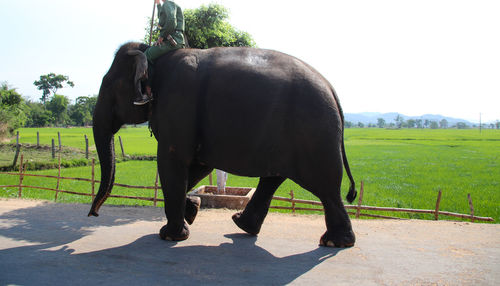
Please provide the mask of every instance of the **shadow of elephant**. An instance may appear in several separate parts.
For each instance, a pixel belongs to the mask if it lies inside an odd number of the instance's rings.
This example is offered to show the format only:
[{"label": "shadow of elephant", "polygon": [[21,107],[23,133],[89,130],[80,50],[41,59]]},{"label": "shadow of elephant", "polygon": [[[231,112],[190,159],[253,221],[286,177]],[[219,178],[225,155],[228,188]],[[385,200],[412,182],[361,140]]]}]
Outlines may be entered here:
[{"label": "shadow of elephant", "polygon": [[276,256],[260,246],[256,245],[257,237],[240,234],[228,234],[224,236],[232,242],[225,242],[218,245],[187,245],[183,243],[166,242],[159,239],[157,234],[145,235],[126,245],[78,254],[67,245],[92,233],[94,227],[123,225],[141,221],[161,221],[162,211],[158,208],[158,217],[141,214],[140,208],[127,215],[113,215],[112,207],[105,219],[90,220],[81,216],[87,206],[83,205],[58,205],[46,204],[39,206],[17,210],[0,215],[0,235],[14,241],[25,241],[24,246],[0,249],[0,284],[39,285],[54,285],[70,283],[74,285],[101,283],[108,285],[151,285],[177,283],[181,285],[191,284],[218,285],[222,284],[239,285],[261,284],[284,285],[295,280],[326,260],[336,255],[342,249],[318,248],[302,253],[281,257]]}]

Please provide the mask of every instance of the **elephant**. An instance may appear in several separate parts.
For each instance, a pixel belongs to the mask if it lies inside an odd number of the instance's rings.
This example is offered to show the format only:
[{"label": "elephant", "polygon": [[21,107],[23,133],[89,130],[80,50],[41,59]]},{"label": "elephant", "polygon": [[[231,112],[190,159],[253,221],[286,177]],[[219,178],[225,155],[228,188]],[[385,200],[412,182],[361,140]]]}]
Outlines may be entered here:
[{"label": "elephant", "polygon": [[156,61],[152,82],[153,102],[143,106],[133,105],[133,99],[144,91],[144,83],[147,79],[147,60],[143,53],[149,46],[129,41],[118,49],[110,68],[103,78],[93,116],[93,133],[101,168],[101,181],[98,192],[92,204],[89,216],[98,216],[99,209],[111,192],[115,178],[114,134],[125,124],[138,124],[148,122],[157,142],[157,165],[164,198],[167,224],[160,229],[160,238],[177,242],[189,237],[188,225],[194,222],[200,202],[186,194],[215,168],[237,175],[260,178],[255,192],[243,211],[238,212],[231,217],[237,226],[250,235],[257,235],[268,212],[273,195],[279,186],[288,178],[318,197],[324,208],[326,231],[320,238],[320,246],[351,247],[356,242],[351,222],[341,199],[341,185],[344,167],[351,182],[346,199],[351,203],[356,197],[355,183],[348,164],[344,144],[344,117],[337,95],[330,83],[316,70],[297,58],[277,51],[245,47],[223,47],[207,49],[180,49],[167,53]]}]

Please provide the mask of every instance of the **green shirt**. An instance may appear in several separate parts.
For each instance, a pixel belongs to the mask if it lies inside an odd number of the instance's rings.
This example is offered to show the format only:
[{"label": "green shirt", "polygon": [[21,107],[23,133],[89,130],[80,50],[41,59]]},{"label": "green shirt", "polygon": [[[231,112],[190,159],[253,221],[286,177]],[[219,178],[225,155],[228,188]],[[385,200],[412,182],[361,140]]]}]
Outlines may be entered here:
[{"label": "green shirt", "polygon": [[161,28],[160,31],[160,35],[166,42],[166,36],[171,35],[180,45],[184,45],[184,37],[183,33],[185,28],[185,25],[183,13],[181,9],[177,4],[172,1],[165,1],[163,5],[161,4],[157,4],[158,12],[159,24]]}]

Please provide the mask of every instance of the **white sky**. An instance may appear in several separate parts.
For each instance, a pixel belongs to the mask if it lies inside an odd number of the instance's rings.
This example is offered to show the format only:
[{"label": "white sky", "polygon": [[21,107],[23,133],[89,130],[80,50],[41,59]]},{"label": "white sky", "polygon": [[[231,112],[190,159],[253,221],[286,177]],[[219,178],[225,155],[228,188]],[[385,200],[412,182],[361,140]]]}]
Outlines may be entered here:
[{"label": "white sky", "polygon": [[[298,1],[256,0],[246,1],[224,0],[176,0],[182,8],[195,8],[213,2],[222,4],[230,10],[230,23],[239,29],[250,33],[260,47],[281,51],[303,59],[321,72],[335,86],[345,113],[370,112],[398,112],[408,115],[420,115],[429,113],[462,118],[477,122],[481,112],[483,122],[500,119],[500,0],[460,0],[355,0],[333,1],[318,0]],[[27,1],[0,0],[0,81],[6,81],[23,95],[36,100],[42,96],[32,83],[41,75],[52,72],[67,75],[75,82],[75,88],[66,88],[57,92],[72,98],[97,94],[103,75],[107,72],[117,48],[127,41],[142,39],[147,22],[146,18],[151,16],[153,1],[126,0],[118,1],[93,0],[75,1],[61,0]]]}]

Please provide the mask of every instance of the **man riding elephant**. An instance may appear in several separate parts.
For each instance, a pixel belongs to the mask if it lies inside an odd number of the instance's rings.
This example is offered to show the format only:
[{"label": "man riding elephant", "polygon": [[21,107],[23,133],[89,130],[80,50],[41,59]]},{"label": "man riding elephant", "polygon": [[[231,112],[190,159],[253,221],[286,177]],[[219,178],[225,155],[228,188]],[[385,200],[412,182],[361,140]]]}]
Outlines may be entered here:
[{"label": "man riding elephant", "polygon": [[185,25],[183,13],[180,7],[175,2],[167,0],[162,0],[163,4],[160,4],[160,0],[154,0],[157,6],[160,30],[160,34],[156,44],[148,48],[145,52],[148,62],[148,80],[146,84],[146,94],[142,94],[142,97],[134,99],[134,105],[143,105],[147,103],[152,99],[151,86],[153,67],[155,60],[167,52],[186,47],[185,42],[184,33]]}]

